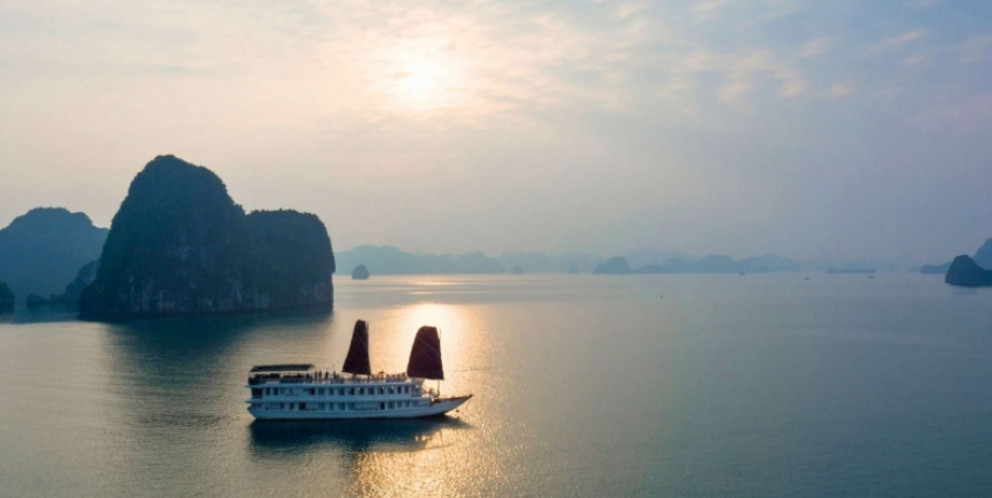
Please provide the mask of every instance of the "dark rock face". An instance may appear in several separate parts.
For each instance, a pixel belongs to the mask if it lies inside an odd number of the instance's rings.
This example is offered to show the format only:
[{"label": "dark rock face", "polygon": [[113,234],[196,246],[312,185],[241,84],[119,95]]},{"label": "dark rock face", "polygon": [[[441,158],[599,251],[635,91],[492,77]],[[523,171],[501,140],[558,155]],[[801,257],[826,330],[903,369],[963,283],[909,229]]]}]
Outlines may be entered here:
[{"label": "dark rock face", "polygon": [[159,156],[148,164],[133,180],[126,198],[114,218],[93,283],[86,287],[79,300],[80,311],[85,314],[174,314],[236,312],[321,306],[331,307],[333,303],[332,275],[334,263],[330,240],[323,225],[316,216],[292,211],[256,212],[248,215],[230,198],[222,181],[208,169],[190,164],[171,156]]},{"label": "dark rock face", "polygon": [[370,274],[368,270],[364,264],[362,264],[355,267],[352,272],[351,276],[353,280],[366,280],[369,278]]},{"label": "dark rock face", "polygon": [[626,258],[622,257],[613,257],[596,267],[593,272],[595,274],[610,274],[614,275],[627,274],[633,273]]},{"label": "dark rock face", "polygon": [[248,225],[256,247],[255,278],[262,293],[268,295],[268,309],[280,309],[302,307],[330,306],[333,302],[333,290],[331,276],[336,269],[331,243],[325,227],[316,215],[288,210],[273,211],[255,211],[247,216]]},{"label": "dark rock face", "polygon": [[962,255],[955,258],[952,262],[945,277],[945,283],[952,285],[970,287],[992,286],[992,270],[987,270],[981,267],[970,257],[966,255]]},{"label": "dark rock face", "polygon": [[35,307],[55,304],[59,304],[58,296],[52,295],[48,298],[43,297],[32,293],[28,295],[25,302],[26,306],[30,308]]},{"label": "dark rock face", "polygon": [[82,267],[77,273],[76,278],[70,283],[66,287],[64,294],[60,297],[62,302],[73,305],[77,304],[85,288],[95,280],[99,265],[99,260],[95,260]]},{"label": "dark rock face", "polygon": [[976,252],[973,258],[976,264],[985,269],[992,269],[992,239],[988,239]]},{"label": "dark rock face", "polygon": [[0,309],[5,309],[12,308],[14,304],[15,299],[15,295],[6,283],[0,281]]},{"label": "dark rock face", "polygon": [[61,293],[83,265],[99,257],[108,233],[107,229],[95,227],[84,213],[72,213],[62,208],[36,208],[17,218],[8,226],[0,231],[0,277],[6,281],[16,295],[24,298],[32,293],[43,296]]},{"label": "dark rock face", "polygon": [[921,267],[920,272],[922,274],[936,274],[945,275],[951,266],[951,262],[947,262],[940,265],[925,265]]}]

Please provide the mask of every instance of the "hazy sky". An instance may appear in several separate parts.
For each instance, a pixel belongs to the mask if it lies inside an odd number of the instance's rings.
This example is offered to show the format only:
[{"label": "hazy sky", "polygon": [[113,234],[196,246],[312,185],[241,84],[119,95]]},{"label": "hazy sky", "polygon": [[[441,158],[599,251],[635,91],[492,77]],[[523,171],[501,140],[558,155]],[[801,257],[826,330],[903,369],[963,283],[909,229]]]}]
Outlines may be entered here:
[{"label": "hazy sky", "polygon": [[338,250],[369,242],[436,252],[538,250],[589,250],[609,253],[650,246],[741,256],[771,252],[797,257],[897,257],[937,262],[974,249],[992,234],[992,1],[723,0],[651,2],[347,1],[0,1],[0,226],[34,206],[55,205],[85,212],[107,227],[134,175],[156,155],[169,153],[212,169],[225,180],[233,197],[248,210],[287,207],[314,212],[323,219]]}]

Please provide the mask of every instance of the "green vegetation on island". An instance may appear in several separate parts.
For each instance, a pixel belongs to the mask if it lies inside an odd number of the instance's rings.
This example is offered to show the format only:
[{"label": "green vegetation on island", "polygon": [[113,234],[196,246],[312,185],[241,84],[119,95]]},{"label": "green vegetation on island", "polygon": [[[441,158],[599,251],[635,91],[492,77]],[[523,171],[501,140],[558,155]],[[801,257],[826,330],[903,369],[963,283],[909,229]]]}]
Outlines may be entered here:
[{"label": "green vegetation on island", "polygon": [[333,302],[332,274],[335,268],[331,243],[323,223],[314,215],[292,211],[254,212],[249,215],[231,199],[222,180],[206,168],[193,165],[172,156],[159,156],[145,166],[131,183],[128,194],[113,220],[94,280],[83,292],[79,301],[80,311],[85,314],[217,313],[309,307],[331,307]]}]

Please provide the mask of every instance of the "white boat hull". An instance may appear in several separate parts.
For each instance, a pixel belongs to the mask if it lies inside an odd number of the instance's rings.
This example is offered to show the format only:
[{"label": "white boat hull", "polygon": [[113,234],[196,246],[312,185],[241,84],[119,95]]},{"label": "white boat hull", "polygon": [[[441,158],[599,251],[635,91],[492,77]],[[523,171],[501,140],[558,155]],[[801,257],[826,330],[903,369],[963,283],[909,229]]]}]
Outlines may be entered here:
[{"label": "white boat hull", "polygon": [[257,419],[262,420],[344,420],[367,419],[401,419],[440,416],[457,408],[469,400],[472,395],[457,397],[436,399],[425,405],[407,408],[385,409],[369,409],[361,411],[346,411],[296,410],[253,408],[249,407],[248,411]]}]

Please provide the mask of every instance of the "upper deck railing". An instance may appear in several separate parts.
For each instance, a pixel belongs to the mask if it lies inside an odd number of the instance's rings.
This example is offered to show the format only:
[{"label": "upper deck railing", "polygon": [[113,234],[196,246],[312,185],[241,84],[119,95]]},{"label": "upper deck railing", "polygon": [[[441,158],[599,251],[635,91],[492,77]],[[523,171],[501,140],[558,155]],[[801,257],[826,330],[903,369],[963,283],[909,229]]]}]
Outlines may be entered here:
[{"label": "upper deck railing", "polygon": [[265,374],[251,374],[248,379],[248,385],[277,384],[359,384],[382,383],[404,383],[413,380],[404,373],[398,374],[386,374],[382,373],[369,376],[353,376],[332,372],[317,371],[304,374],[281,375],[277,373]]}]

